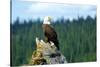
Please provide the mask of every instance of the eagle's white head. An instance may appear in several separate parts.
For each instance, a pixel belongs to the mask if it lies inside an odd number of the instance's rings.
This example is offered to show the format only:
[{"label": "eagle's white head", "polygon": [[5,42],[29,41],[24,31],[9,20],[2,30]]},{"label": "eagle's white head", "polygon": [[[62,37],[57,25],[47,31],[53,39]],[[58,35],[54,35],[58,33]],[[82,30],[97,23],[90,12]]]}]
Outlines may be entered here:
[{"label": "eagle's white head", "polygon": [[50,16],[46,16],[44,19],[43,25],[44,24],[51,24],[51,17]]}]

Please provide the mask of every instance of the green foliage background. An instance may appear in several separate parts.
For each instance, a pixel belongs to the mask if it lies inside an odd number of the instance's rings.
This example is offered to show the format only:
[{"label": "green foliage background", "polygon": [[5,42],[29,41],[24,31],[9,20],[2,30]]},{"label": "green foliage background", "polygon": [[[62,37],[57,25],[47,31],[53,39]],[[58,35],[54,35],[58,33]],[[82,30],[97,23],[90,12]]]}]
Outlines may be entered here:
[{"label": "green foliage background", "polygon": [[[71,22],[68,18],[67,20],[62,17],[63,18],[56,20],[58,21],[53,22],[52,24],[54,27],[58,35],[58,37],[60,49],[62,53],[66,58],[66,61],[67,59],[68,63],[77,62],[83,62],[96,61],[96,17],[94,18],[92,18],[89,16],[88,15],[86,19],[82,18],[84,17],[80,17],[77,19],[73,19]],[[17,66],[19,65],[28,64],[29,61],[31,57],[33,51],[36,49],[35,38],[38,37],[41,39],[45,38],[44,37],[44,35],[42,29],[42,24],[43,20],[42,22],[39,18],[37,20],[33,20],[31,19],[27,21],[26,20],[22,21],[20,21],[20,18],[18,18],[14,21],[13,25],[12,23],[10,24],[11,40],[11,66]]]}]

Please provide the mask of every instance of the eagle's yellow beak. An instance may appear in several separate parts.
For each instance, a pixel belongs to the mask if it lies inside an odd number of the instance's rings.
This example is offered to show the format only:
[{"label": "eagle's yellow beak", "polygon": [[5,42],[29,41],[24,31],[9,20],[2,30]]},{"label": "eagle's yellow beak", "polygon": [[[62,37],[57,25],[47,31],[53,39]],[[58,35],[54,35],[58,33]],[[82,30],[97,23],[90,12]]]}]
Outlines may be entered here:
[{"label": "eagle's yellow beak", "polygon": [[48,17],[48,21],[51,21],[52,18],[49,16]]},{"label": "eagle's yellow beak", "polygon": [[51,19],[53,19],[49,16],[46,16],[44,19],[43,25],[44,24],[51,24]]}]

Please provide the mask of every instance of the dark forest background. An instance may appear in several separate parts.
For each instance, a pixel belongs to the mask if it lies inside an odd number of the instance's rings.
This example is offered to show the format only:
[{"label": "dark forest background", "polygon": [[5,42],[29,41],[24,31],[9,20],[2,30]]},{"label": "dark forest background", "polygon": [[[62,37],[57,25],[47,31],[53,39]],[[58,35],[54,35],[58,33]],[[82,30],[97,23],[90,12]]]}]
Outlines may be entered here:
[{"label": "dark forest background", "polygon": [[[83,62],[96,61],[96,18],[97,17],[93,18],[89,16],[88,15],[86,19],[85,19],[82,17],[78,17],[78,19],[74,19],[71,21],[68,19],[64,19],[63,17],[53,22],[52,24],[56,31],[58,35],[58,37],[60,49],[62,53],[66,58],[66,61],[67,59],[68,63],[77,62]],[[19,65],[28,64],[28,63],[31,58],[32,53],[36,48],[35,38],[38,37],[41,39],[45,38],[44,37],[44,34],[42,29],[42,25],[43,21],[38,18],[39,19],[35,20],[29,19],[28,21],[24,20],[25,21],[20,21],[20,20],[19,16],[14,22],[13,20],[13,25],[11,21],[10,25],[11,41],[11,65],[17,65],[15,66]]]}]

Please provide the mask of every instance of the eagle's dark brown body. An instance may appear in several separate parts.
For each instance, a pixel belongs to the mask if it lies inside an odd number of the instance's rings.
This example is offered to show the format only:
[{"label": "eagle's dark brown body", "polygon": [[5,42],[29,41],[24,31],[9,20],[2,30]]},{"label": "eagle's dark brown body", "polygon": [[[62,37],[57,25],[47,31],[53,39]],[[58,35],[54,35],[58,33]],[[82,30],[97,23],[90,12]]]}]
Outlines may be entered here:
[{"label": "eagle's dark brown body", "polygon": [[43,29],[45,37],[45,40],[48,42],[52,41],[54,43],[58,50],[59,50],[59,43],[57,38],[57,34],[52,26],[48,24],[43,24]]}]

